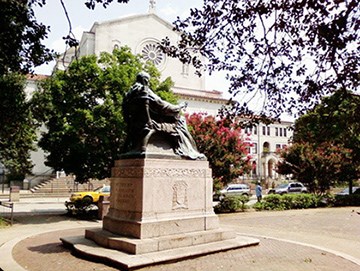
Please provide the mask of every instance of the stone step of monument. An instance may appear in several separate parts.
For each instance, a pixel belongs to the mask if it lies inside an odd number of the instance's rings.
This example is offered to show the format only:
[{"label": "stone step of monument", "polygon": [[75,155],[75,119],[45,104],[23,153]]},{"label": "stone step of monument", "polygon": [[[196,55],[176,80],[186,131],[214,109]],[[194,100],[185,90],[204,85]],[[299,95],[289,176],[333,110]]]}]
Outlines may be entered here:
[{"label": "stone step of monument", "polygon": [[136,239],[138,238],[121,236],[102,229],[97,228],[95,229],[87,229],[85,232],[85,237],[96,242],[97,244],[101,246],[126,252],[132,254],[141,254],[172,249],[197,245],[213,242],[216,242],[235,238],[235,233],[232,231],[220,229],[209,230],[163,236],[155,238]]},{"label": "stone step of monument", "polygon": [[61,237],[60,239],[65,246],[75,251],[76,255],[112,266],[120,268],[122,270],[134,270],[134,269],[157,264],[182,260],[210,254],[211,253],[222,252],[233,249],[243,249],[250,246],[255,246],[259,244],[259,240],[251,237],[243,236],[237,236],[233,238],[221,241],[189,246],[166,250],[134,255],[119,250],[106,248],[97,245],[92,241],[82,236]]}]

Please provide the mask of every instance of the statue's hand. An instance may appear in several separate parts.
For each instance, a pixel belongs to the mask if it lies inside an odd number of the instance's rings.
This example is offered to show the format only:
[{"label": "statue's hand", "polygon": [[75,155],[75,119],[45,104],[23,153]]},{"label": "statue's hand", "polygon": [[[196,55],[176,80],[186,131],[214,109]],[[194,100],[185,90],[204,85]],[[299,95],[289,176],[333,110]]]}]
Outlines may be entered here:
[{"label": "statue's hand", "polygon": [[149,129],[149,130],[153,129],[153,125],[151,121],[149,121],[148,123],[147,121],[145,128]]},{"label": "statue's hand", "polygon": [[188,104],[189,103],[185,102],[180,104],[179,105],[181,109],[183,109],[187,108]]}]

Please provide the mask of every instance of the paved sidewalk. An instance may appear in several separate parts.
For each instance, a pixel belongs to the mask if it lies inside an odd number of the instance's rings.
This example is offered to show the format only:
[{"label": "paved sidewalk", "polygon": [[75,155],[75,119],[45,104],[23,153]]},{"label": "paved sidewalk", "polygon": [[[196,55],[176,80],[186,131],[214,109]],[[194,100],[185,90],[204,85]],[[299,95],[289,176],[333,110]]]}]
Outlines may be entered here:
[{"label": "paved sidewalk", "polygon": [[[178,262],[142,268],[141,271],[166,270],[178,271],[197,270],[258,271],[262,270],[279,271],[302,271],[306,270],[337,271],[355,271],[360,270],[360,217],[354,208],[333,208],[329,209],[302,210],[278,212],[250,212],[224,215],[220,216],[221,226],[234,229],[238,234],[259,236],[261,241],[259,246],[218,253]],[[82,234],[86,227],[101,227],[101,221],[88,221],[71,218],[59,212],[64,210],[62,199],[26,200],[19,202],[14,226],[0,229],[0,270],[7,271],[38,271],[45,270],[60,271],[117,270],[108,266],[77,258],[61,245],[60,237]],[[51,205],[54,215],[46,215],[40,210],[42,205]]]},{"label": "paved sidewalk", "polygon": [[[15,215],[24,215],[29,213],[36,214],[66,214],[66,208],[64,204],[66,200],[69,200],[69,197],[59,197],[39,198],[35,198],[31,197],[29,198],[20,198],[20,200],[16,202],[13,202],[14,206],[14,210]],[[9,214],[10,210],[11,209],[0,206],[0,214]],[[3,198],[1,201],[5,201]]]},{"label": "paved sidewalk", "polygon": [[279,212],[260,212],[244,213],[241,215],[232,214],[224,216],[222,220],[222,225],[229,227],[238,232],[249,235],[272,237],[279,240],[286,240],[294,243],[305,244],[344,256],[348,259],[352,260],[360,265],[360,215],[356,212],[360,212],[360,207],[349,207],[345,208],[322,208],[316,209],[294,210]]}]

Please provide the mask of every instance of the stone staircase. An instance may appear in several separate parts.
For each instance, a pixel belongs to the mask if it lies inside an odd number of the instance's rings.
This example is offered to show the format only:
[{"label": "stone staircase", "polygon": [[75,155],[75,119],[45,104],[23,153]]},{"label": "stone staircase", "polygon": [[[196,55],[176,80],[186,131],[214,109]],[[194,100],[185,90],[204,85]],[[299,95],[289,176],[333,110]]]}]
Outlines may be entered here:
[{"label": "stone staircase", "polygon": [[30,189],[30,192],[35,195],[42,196],[40,195],[53,196],[69,196],[72,192],[81,191],[87,191],[92,190],[104,184],[110,185],[110,179],[98,180],[94,180],[84,184],[75,183],[73,176],[67,176],[65,177],[53,178],[49,180],[44,181]]}]

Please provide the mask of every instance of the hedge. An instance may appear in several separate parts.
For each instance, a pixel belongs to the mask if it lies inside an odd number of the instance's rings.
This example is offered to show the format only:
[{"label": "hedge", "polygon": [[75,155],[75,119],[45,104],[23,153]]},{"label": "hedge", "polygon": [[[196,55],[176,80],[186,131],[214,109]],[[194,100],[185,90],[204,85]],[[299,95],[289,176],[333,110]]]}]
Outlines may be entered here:
[{"label": "hedge", "polygon": [[297,194],[273,195],[274,194],[264,197],[262,201],[254,204],[253,208],[259,211],[264,210],[279,210],[300,209],[314,208],[326,205],[322,197],[317,196],[313,194]]},{"label": "hedge", "polygon": [[230,212],[243,211],[247,208],[246,204],[249,200],[249,197],[244,195],[241,195],[237,196],[227,196],[221,199],[219,203],[214,208],[215,212],[218,213]]},{"label": "hedge", "polygon": [[350,195],[343,195],[335,196],[335,200],[334,205],[339,207],[342,206],[360,206],[360,194],[352,194]]}]

